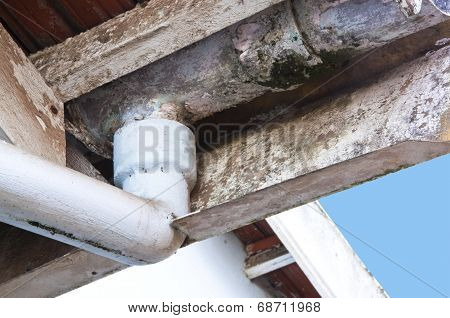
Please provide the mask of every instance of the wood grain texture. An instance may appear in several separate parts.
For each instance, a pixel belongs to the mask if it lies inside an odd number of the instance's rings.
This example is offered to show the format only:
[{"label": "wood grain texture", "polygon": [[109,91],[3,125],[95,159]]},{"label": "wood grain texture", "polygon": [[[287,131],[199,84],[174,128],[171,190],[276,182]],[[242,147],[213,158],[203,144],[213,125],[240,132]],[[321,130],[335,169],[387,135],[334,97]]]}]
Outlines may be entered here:
[{"label": "wood grain texture", "polygon": [[[197,43],[103,86],[68,103],[66,108],[70,131],[91,150],[102,156],[110,158],[112,153],[112,134],[131,118],[159,116],[168,112],[160,104],[172,103],[185,120],[192,122],[257,98],[269,92],[278,92],[299,87],[303,88],[294,93],[294,101],[305,95],[298,95],[314,82],[322,84],[342,66],[350,66],[350,59],[355,59],[363,53],[416,31],[436,24],[448,18],[437,12],[430,3],[415,20],[406,20],[395,3],[376,0],[338,2],[322,14],[329,16],[344,16],[346,22],[326,24],[338,37],[333,37],[316,24],[320,18],[313,14],[298,19],[288,2],[284,2],[227,28]],[[304,37],[303,28],[308,25],[314,25],[311,34],[327,34],[315,43]],[[384,12],[382,19],[372,26],[373,12]],[[381,64],[387,68],[398,65],[398,60],[383,60]],[[315,8],[329,1],[307,1]],[[259,100],[252,108],[255,113],[263,110]],[[333,39],[327,48],[321,47],[329,35]],[[358,11],[358,22],[354,22],[351,15]],[[291,1],[300,4],[303,0]],[[252,27],[259,31],[252,33]],[[230,123],[236,123],[233,116]],[[305,11],[299,7],[298,12]],[[430,45],[435,49],[434,42]]]},{"label": "wood grain texture", "polygon": [[[310,78],[305,84],[296,89],[283,92],[268,93],[247,103],[242,104],[215,114],[196,123],[196,129],[201,132],[199,139],[202,148],[206,148],[210,144],[215,145],[221,142],[220,137],[215,129],[215,125],[222,125],[223,133],[227,133],[226,129],[229,127],[229,135],[232,135],[232,130],[239,124],[244,125],[250,122],[255,125],[264,120],[259,119],[261,113],[266,113],[278,108],[282,105],[288,105],[295,104],[295,107],[301,107],[319,99],[336,93],[350,86],[366,82],[405,63],[421,58],[427,52],[437,50],[445,46],[446,39],[450,37],[450,19],[433,27],[422,30],[383,46],[363,56],[359,56],[342,62],[342,65],[337,65],[335,71],[331,69],[315,79]],[[227,126],[223,123],[233,124]],[[211,129],[204,129],[211,126]]]},{"label": "wood grain texture", "polygon": [[67,147],[66,158],[67,166],[74,170],[75,170],[103,182],[108,183],[108,182],[102,175],[76,147],[72,145],[68,144]]},{"label": "wood grain texture", "polygon": [[0,128],[12,143],[25,150],[59,164],[65,166],[65,143],[63,103],[55,96],[51,88],[49,88],[40,74],[16,44],[4,28],[0,25]]},{"label": "wood grain texture", "polygon": [[82,286],[100,278],[105,277],[119,270],[126,268],[126,266],[103,257],[80,250],[74,249],[61,257],[55,258],[47,263],[10,281],[0,285],[0,297],[27,297],[55,297],[69,291]]},{"label": "wood grain texture", "polygon": [[272,272],[289,265],[295,263],[295,260],[290,254],[284,246],[278,246],[251,256],[246,259],[244,271],[246,275],[249,279],[254,279]]},{"label": "wood grain texture", "polygon": [[[198,184],[192,198],[192,209],[197,212],[177,221],[176,226],[189,233],[194,240],[225,232],[292,207],[306,203],[319,197],[429,159],[450,152],[449,103],[449,47],[394,70],[370,85],[315,103],[306,108],[289,110],[277,119],[277,125],[268,125],[209,153],[200,155]],[[88,274],[80,274],[89,264],[90,258],[78,250],[76,261],[72,258],[68,263],[62,258],[46,264],[47,272],[35,271],[35,277],[28,283],[21,282],[19,277],[15,284],[0,285],[0,291],[15,288],[10,296],[31,295],[54,296],[88,282],[90,278]],[[75,278],[64,285],[64,289],[54,285],[41,294],[37,287],[51,282],[60,272],[70,273]],[[295,138],[280,138],[280,127],[291,127]],[[100,267],[106,274],[117,269],[118,263],[109,263]],[[257,160],[264,156],[269,164]],[[270,140],[269,147],[263,147],[266,140]],[[54,277],[48,273],[57,269]],[[54,263],[66,265],[53,267]]]},{"label": "wood grain texture", "polygon": [[[54,260],[54,259],[62,257],[74,249],[73,247],[51,239],[1,223],[0,224],[0,285],[26,274],[45,264]],[[5,293],[4,289],[0,288],[0,297]]]},{"label": "wood grain texture", "polygon": [[296,263],[294,263],[262,276],[263,278],[267,278],[274,289],[279,292],[281,297],[310,298],[320,298],[320,296],[310,282],[303,272]]},{"label": "wood grain texture", "polygon": [[253,243],[248,244],[245,248],[248,256],[250,256],[258,253],[281,245],[281,241],[279,239],[276,235],[273,235],[260,240]]},{"label": "wood grain texture", "polygon": [[450,47],[445,47],[425,57],[404,65],[386,74],[370,85],[319,101],[301,109],[289,108],[281,112],[277,110],[266,118],[276,118],[276,122],[270,122],[260,128],[248,132],[230,143],[198,157],[198,178],[197,185],[192,194],[192,213],[174,221],[174,226],[186,233],[191,240],[200,240],[226,232],[296,206],[302,205],[326,195],[450,152],[449,131],[450,96],[448,89],[450,82]]},{"label": "wood grain texture", "polygon": [[234,0],[188,0],[182,1],[160,0],[152,0],[83,33],[33,55],[31,59],[52,88],[57,92],[64,102],[70,100],[124,75],[134,71],[216,32],[275,4],[282,0],[254,0],[250,1]]}]

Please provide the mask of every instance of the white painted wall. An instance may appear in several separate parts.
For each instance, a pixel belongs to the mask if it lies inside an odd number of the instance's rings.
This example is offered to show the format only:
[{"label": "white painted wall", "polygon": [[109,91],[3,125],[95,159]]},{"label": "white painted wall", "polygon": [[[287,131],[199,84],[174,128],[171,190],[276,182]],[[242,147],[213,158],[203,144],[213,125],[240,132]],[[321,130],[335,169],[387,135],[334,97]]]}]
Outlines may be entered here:
[{"label": "white painted wall", "polygon": [[157,264],[132,267],[68,293],[60,297],[184,297],[264,297],[268,296],[263,290],[246,278],[243,270],[245,254],[242,244],[233,234],[227,234],[197,243],[179,250],[177,254]]},{"label": "white painted wall", "polygon": [[267,221],[318,292],[323,297],[354,298],[383,298],[388,296],[376,279],[368,270],[347,241],[336,225],[327,214],[318,201],[301,206],[295,208],[268,218]]}]

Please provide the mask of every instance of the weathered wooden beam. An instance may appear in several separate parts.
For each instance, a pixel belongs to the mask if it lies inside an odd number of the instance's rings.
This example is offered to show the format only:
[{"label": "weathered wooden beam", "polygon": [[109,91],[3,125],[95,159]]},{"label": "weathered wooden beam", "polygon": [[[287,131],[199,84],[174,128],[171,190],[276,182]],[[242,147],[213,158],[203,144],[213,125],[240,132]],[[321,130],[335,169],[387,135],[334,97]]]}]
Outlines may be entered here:
[{"label": "weathered wooden beam", "polygon": [[[266,274],[264,278],[267,279],[270,285],[266,287],[275,289],[274,294],[280,297],[297,298],[320,298],[320,296],[297,264],[293,263],[278,270]],[[264,284],[264,280],[256,278],[256,282],[260,284]]]},{"label": "weathered wooden beam", "polygon": [[96,179],[103,182],[108,183],[108,182],[102,175],[89,161],[81,152],[76,146],[69,144],[67,146],[66,158],[67,166],[74,170],[75,170]]},{"label": "weathered wooden beam", "polygon": [[3,138],[23,149],[59,164],[65,165],[65,147],[64,114],[63,103],[54,95],[53,90],[49,88],[40,74],[13,40],[5,29],[0,24],[0,130]]},{"label": "weathered wooden beam", "polygon": [[246,245],[245,249],[247,253],[248,257],[263,251],[266,250],[277,247],[282,245],[280,239],[275,235],[264,238],[264,239]]},{"label": "weathered wooden beam", "polygon": [[190,0],[180,1],[152,0],[81,34],[69,39],[62,43],[39,52],[30,57],[50,85],[64,101],[68,101],[102,85],[151,63],[180,49],[196,42],[228,26],[282,1],[283,0],[254,0],[250,1],[234,0]]},{"label": "weathered wooden beam", "polygon": [[253,279],[261,276],[291,264],[295,263],[295,260],[284,246],[280,246],[278,247],[264,251],[249,257],[246,261],[244,271],[246,275],[249,279]]},{"label": "weathered wooden beam", "polygon": [[[221,125],[224,130],[229,126],[230,136],[237,125],[243,125],[250,122],[258,125],[260,114],[269,112],[284,105],[296,104],[297,108],[340,91],[345,88],[357,84],[363,83],[397,67],[402,64],[415,60],[423,56],[425,52],[434,51],[442,48],[450,37],[450,20],[441,23],[385,45],[363,56],[358,56],[343,64],[335,70],[310,80],[298,88],[284,92],[268,93],[251,101],[223,111],[196,122],[196,128],[199,133],[198,139],[202,147],[208,147],[207,143],[216,145],[222,142],[217,134],[216,125]],[[223,135],[228,131],[220,131]],[[223,123],[231,123],[227,126]]]},{"label": "weathered wooden beam", "polygon": [[337,227],[317,201],[276,215],[266,219],[272,228],[279,237],[290,254],[322,297],[373,298],[388,296],[378,282],[362,262]]},{"label": "weathered wooden beam", "polygon": [[[352,58],[417,31],[437,24],[448,19],[427,2],[417,16],[407,20],[394,1],[365,0],[361,1],[340,1],[331,6],[328,0],[307,1],[303,0],[294,0],[281,3],[215,34],[197,43],[99,88],[68,103],[66,107],[67,117],[72,124],[68,129],[91,150],[102,156],[111,157],[112,150],[111,135],[131,118],[141,118],[173,114],[172,107],[167,112],[164,106],[169,103],[175,105],[180,117],[192,122],[242,103],[250,101],[268,92],[278,92],[304,86],[323,77],[348,64]],[[254,109],[260,109],[258,104]]]},{"label": "weathered wooden beam", "polygon": [[449,92],[450,78],[450,47],[446,47],[415,61],[403,65],[383,76],[373,83],[337,96],[327,98],[300,109],[293,107],[267,114],[268,120],[275,119],[258,129],[249,131],[233,141],[210,152],[201,154],[198,159],[198,183],[192,195],[192,213],[174,221],[174,226],[186,233],[191,240],[200,240],[229,231],[299,205],[305,204],[326,195],[450,152],[450,96]]},{"label": "weathered wooden beam", "polygon": [[0,297],[24,297],[28,298],[35,297],[55,297],[69,291],[87,284],[98,279],[109,275],[127,267],[124,265],[105,258],[78,249],[74,249],[63,256],[54,259],[43,265],[33,270],[0,285]]},{"label": "weathered wooden beam", "polygon": [[[374,83],[347,93],[320,101],[302,109],[288,108],[276,120],[276,124],[265,126],[211,152],[200,155],[198,184],[192,197],[192,209],[197,212],[177,220],[174,225],[189,234],[192,240],[197,240],[228,231],[262,218],[314,200],[321,196],[337,191],[419,162],[450,152],[449,101],[449,46],[434,53],[394,70]],[[54,296],[87,283],[94,276],[85,271],[90,256],[82,255],[66,262],[64,257],[43,265],[48,271],[38,271],[26,281],[18,281],[0,286],[0,292],[10,291],[7,295],[14,296],[27,295]],[[69,273],[75,277],[68,280],[63,289],[55,285],[40,294],[38,287],[49,283],[58,273],[51,275],[52,270]],[[101,266],[97,273],[106,273],[117,270],[117,264],[109,263]],[[54,263],[65,265],[53,267]]]}]

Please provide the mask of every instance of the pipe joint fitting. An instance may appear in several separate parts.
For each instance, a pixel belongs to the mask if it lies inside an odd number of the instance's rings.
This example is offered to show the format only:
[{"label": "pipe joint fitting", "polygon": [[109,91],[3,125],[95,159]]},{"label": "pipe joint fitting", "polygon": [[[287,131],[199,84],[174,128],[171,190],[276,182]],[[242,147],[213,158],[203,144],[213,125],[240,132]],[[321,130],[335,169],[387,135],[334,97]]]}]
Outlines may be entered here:
[{"label": "pipe joint fitting", "polygon": [[166,205],[173,215],[177,217],[187,214],[189,210],[189,194],[195,184],[197,175],[195,141],[194,135],[188,127],[176,121],[165,119],[152,118],[133,122],[125,125],[114,134],[114,176],[115,184],[124,190],[146,199],[150,199]]}]

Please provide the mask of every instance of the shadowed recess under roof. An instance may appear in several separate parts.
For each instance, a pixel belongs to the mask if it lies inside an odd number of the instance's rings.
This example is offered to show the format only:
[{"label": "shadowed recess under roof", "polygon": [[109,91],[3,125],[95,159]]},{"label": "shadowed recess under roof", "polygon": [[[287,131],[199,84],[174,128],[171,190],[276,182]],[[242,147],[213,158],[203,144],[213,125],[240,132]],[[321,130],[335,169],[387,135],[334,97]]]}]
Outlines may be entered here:
[{"label": "shadowed recess under roof", "polygon": [[138,2],[144,2],[137,0],[0,0],[0,21],[3,25],[27,54],[30,54],[56,44],[98,25],[122,13],[134,8]]}]

